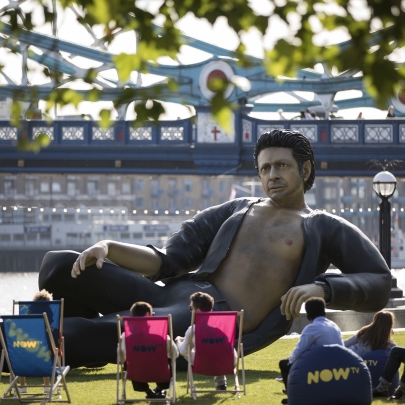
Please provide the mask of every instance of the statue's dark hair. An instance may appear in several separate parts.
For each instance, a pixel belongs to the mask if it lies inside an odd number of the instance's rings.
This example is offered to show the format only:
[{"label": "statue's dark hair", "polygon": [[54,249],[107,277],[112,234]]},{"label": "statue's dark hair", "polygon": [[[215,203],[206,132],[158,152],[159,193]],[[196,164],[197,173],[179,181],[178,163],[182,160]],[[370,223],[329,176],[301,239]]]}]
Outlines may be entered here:
[{"label": "statue's dark hair", "polygon": [[269,132],[264,133],[261,135],[256,143],[254,150],[254,161],[255,167],[258,171],[258,154],[264,149],[275,147],[289,148],[292,149],[292,154],[298,165],[300,175],[303,176],[303,165],[308,159],[311,164],[311,173],[308,179],[304,183],[304,192],[310,190],[313,185],[315,178],[314,156],[312,148],[308,139],[298,131],[293,131],[286,129],[276,129]]}]

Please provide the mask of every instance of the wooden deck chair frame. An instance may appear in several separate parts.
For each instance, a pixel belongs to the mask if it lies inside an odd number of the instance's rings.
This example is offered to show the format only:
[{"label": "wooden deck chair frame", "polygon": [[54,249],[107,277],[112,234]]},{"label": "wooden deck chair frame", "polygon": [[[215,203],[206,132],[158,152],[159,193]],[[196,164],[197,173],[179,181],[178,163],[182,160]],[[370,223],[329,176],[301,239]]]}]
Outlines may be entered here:
[{"label": "wooden deck chair frame", "polygon": [[[116,404],[121,405],[129,403],[142,402],[165,402],[167,405],[176,402],[176,360],[172,354],[171,359],[172,376],[170,382],[170,386],[167,392],[167,398],[158,399],[160,398],[152,399],[131,399],[127,397],[126,393],[127,373],[124,369],[124,364],[121,360],[123,354],[121,350],[121,338],[122,334],[121,327],[121,322],[123,321],[123,317],[117,315],[117,331],[118,335],[117,358],[117,373],[116,378],[117,382],[116,387]],[[173,338],[172,319],[170,314],[167,316],[168,320],[168,333],[172,342],[173,342]]]},{"label": "wooden deck chair frame", "polygon": [[[64,342],[63,329],[64,307],[64,298],[59,299],[61,300],[57,300],[49,301],[50,303],[54,303],[58,301],[60,301],[60,311],[59,330],[60,340],[61,346],[60,351],[62,354],[61,358],[61,362],[62,366],[65,366],[65,351]],[[15,315],[15,309],[18,305],[19,311],[19,315],[20,313],[20,305],[26,303],[30,303],[32,302],[37,303],[39,302],[44,303],[49,302],[47,301],[19,301],[13,300],[13,315]],[[1,368],[0,368],[1,371],[3,369]]]},{"label": "wooden deck chair frame", "polygon": [[[241,391],[246,396],[245,373],[244,356],[242,338],[242,334],[244,314],[244,310],[242,310],[237,312],[237,317],[239,320],[239,328],[237,350],[237,362],[236,366],[234,370],[235,388],[234,390],[205,390],[197,389],[194,381],[192,355],[190,344],[188,347],[188,360],[187,383],[187,393],[189,392],[189,388],[193,399],[197,400],[197,393],[206,393],[227,394],[231,393],[237,395],[239,399],[241,396]],[[241,361],[242,387],[240,387],[238,373],[239,375],[239,360]],[[195,312],[193,309],[192,313],[191,324],[192,329],[195,322]],[[237,311],[216,311],[209,314],[217,314],[223,312],[235,312]]]},{"label": "wooden deck chair frame", "polygon": [[[68,389],[66,381],[66,376],[70,369],[69,365],[62,367],[58,353],[58,349],[55,344],[48,319],[47,314],[44,312],[43,314],[23,315],[23,317],[31,317],[40,319],[42,318],[44,322],[44,326],[50,343],[50,348],[53,354],[53,363],[50,378],[50,389],[48,394],[22,394],[18,386],[19,376],[14,373],[10,360],[3,332],[0,329],[0,341],[2,345],[4,353],[4,357],[8,365],[10,374],[10,383],[3,395],[0,397],[0,401],[14,400],[17,399],[21,402],[41,402],[41,404],[45,404],[47,402],[71,403],[70,395]],[[66,399],[62,399],[60,393],[59,388],[61,384],[66,393]],[[27,387],[43,387],[43,385],[27,385]],[[12,396],[7,396],[13,392],[14,389],[16,393]],[[14,316],[18,318],[19,314]]]}]

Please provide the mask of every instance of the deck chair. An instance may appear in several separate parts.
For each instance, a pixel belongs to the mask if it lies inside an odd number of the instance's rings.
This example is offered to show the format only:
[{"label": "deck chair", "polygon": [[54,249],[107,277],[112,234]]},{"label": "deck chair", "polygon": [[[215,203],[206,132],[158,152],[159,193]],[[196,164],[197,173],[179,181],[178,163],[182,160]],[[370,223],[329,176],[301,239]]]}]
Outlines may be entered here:
[{"label": "deck chair", "polygon": [[[116,394],[117,404],[121,404],[139,402],[165,402],[167,404],[176,402],[176,360],[172,352],[170,356],[172,375],[170,375],[170,370],[168,362],[167,341],[167,334],[173,342],[172,324],[171,315],[165,316],[139,317],[132,316],[126,317],[117,316],[118,347],[117,352],[117,379]],[[158,399],[144,399],[128,398],[126,391],[126,385],[127,379],[140,382],[149,383],[155,382],[170,381],[170,386],[167,392],[167,398]],[[124,368],[124,362],[121,361],[121,321],[122,321],[125,334],[126,362],[126,371]]]},{"label": "deck chair", "polygon": [[[9,368],[10,376],[10,383],[1,397],[0,402],[11,399],[14,400],[16,395],[21,402],[71,402],[65,377],[69,370],[69,366],[62,367],[60,361],[57,348],[55,344],[48,319],[47,314],[43,313],[42,315],[38,314],[28,315],[5,315],[1,316],[3,323],[3,331],[0,330],[0,339],[4,352],[6,361]],[[22,394],[18,386],[18,382],[19,376],[34,377],[50,377],[50,389],[48,394],[40,393]],[[62,394],[56,395],[61,384],[66,393],[66,399],[62,399]],[[42,383],[41,385],[28,385],[28,387],[43,387]],[[11,395],[14,389],[15,396]]]},{"label": "deck chair", "polygon": [[46,313],[51,327],[51,329],[55,344],[57,346],[63,367],[65,364],[65,356],[63,330],[64,298],[60,300],[55,300],[49,301],[45,300],[27,301],[17,301],[13,300],[13,315],[16,315],[16,308],[18,308],[18,315],[41,314]]},{"label": "deck chair", "polygon": [[[197,397],[197,393],[210,392],[215,392],[216,394],[231,393],[237,394],[239,399],[242,391],[246,396],[245,380],[244,357],[242,339],[243,317],[244,313],[243,310],[239,312],[233,311],[197,312],[193,311],[191,324],[195,331],[195,349],[194,360],[192,354],[192,349],[189,345],[188,354],[187,394],[190,386],[191,394],[195,400]],[[208,376],[233,375],[235,380],[235,389],[223,391],[197,389],[195,383],[194,374],[198,374]],[[239,318],[239,332],[237,348],[237,365],[234,364],[234,345],[238,316]],[[242,388],[240,387],[238,375],[239,365],[239,359],[241,359],[242,368]]]}]

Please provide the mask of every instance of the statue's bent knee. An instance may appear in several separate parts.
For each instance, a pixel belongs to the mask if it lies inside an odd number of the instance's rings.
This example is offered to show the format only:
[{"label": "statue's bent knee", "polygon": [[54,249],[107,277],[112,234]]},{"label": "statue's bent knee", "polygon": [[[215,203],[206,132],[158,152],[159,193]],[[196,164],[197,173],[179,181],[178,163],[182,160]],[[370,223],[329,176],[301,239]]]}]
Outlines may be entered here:
[{"label": "statue's bent knee", "polygon": [[51,251],[47,252],[42,261],[38,279],[39,289],[46,289],[52,292],[52,287],[56,281],[59,285],[60,283],[67,275],[70,276],[70,272],[74,263],[78,256],[77,252],[66,250],[61,251]]}]

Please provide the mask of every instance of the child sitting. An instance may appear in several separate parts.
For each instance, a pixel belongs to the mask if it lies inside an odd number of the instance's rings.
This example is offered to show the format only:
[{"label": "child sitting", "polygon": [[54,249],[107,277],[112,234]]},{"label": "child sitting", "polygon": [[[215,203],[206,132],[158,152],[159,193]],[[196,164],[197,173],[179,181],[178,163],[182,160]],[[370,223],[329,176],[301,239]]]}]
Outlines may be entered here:
[{"label": "child sitting", "polygon": [[[146,399],[161,398],[165,398],[166,394],[165,390],[169,388],[170,384],[170,381],[166,382],[156,382],[156,386],[155,390],[151,390],[148,383],[133,381],[131,379],[134,391],[146,392]],[[149,303],[139,301],[133,304],[130,310],[133,317],[134,316],[152,316],[153,312],[152,307]],[[172,352],[176,359],[179,355],[177,347],[171,340],[169,336],[167,336],[167,348],[168,358],[171,358],[170,355]],[[121,361],[125,362],[126,358],[125,335],[125,331],[121,336],[120,352],[121,354]]]},{"label": "child sitting", "polygon": [[[190,296],[190,311],[203,312],[212,312],[214,305],[214,298],[210,295],[206,293],[200,292],[196,292]],[[191,326],[187,329],[184,337],[176,336],[175,341],[178,346],[180,354],[188,360],[188,346],[191,345],[191,352],[192,360],[194,363],[195,349],[195,338],[194,333],[195,329],[195,325],[193,325],[193,330]],[[214,382],[217,390],[222,391],[227,389],[227,380],[225,375],[220,376],[214,376]],[[237,354],[234,349],[234,360],[235,366],[237,361]]]},{"label": "child sitting", "polygon": [[[36,292],[33,298],[33,301],[52,301],[53,299],[53,295],[46,290],[44,288],[42,291]],[[28,393],[26,379],[26,377],[21,376],[19,377],[20,385],[20,393],[24,394]],[[45,377],[43,378],[44,384],[44,394],[48,394],[50,390],[50,379],[49,377]]]}]

